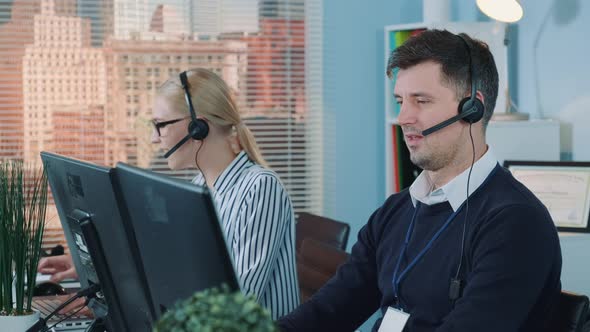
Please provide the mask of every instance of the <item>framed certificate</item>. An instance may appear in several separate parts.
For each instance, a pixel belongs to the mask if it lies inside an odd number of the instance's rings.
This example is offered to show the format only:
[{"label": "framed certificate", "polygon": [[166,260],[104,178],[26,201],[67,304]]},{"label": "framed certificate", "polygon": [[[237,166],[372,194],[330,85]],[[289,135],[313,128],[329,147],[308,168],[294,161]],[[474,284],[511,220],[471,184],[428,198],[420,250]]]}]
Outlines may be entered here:
[{"label": "framed certificate", "polygon": [[590,233],[590,162],[549,162],[527,161],[505,161],[504,165],[513,175],[517,179],[536,195],[547,208],[559,231],[578,232]]}]

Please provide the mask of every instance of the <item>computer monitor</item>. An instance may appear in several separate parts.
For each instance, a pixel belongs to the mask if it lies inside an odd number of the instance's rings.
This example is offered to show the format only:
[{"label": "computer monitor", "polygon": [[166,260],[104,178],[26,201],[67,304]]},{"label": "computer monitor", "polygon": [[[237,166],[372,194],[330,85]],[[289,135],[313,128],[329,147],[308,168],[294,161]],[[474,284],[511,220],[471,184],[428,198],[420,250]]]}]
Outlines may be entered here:
[{"label": "computer monitor", "polygon": [[194,292],[223,284],[228,285],[231,290],[239,290],[238,282],[211,196],[207,188],[138,168],[122,163],[118,163],[115,170],[115,186],[119,192],[121,202],[125,209],[121,209],[122,215],[132,226],[142,263],[143,270],[149,290],[150,301],[153,305],[157,317],[178,300],[190,297]]},{"label": "computer monitor", "polygon": [[154,322],[152,306],[148,301],[146,284],[142,277],[137,259],[137,249],[129,235],[132,231],[121,217],[112,183],[113,169],[88,163],[52,153],[42,152],[41,156],[59,216],[82,287],[86,287],[92,284],[100,284],[103,297],[99,296],[90,305],[96,317],[102,317],[108,331],[149,331]]}]

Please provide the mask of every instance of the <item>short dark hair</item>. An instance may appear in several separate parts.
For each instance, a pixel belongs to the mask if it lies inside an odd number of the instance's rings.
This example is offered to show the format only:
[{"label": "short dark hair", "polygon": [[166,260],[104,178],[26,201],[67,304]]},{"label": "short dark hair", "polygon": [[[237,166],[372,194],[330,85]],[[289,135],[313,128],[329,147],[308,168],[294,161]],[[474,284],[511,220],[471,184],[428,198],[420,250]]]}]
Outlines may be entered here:
[{"label": "short dark hair", "polygon": [[[443,83],[456,91],[458,101],[469,95],[471,90],[469,72],[469,54],[463,41],[456,35],[446,30],[427,30],[410,38],[392,52],[389,58],[386,72],[389,78],[392,78],[394,69],[406,69],[424,62],[432,61],[441,65]],[[487,44],[480,40],[474,39],[462,32],[460,35],[469,43],[476,79],[476,89],[480,91],[484,97],[485,112],[483,118],[484,129],[493,115],[498,93],[498,74],[494,59]]]}]

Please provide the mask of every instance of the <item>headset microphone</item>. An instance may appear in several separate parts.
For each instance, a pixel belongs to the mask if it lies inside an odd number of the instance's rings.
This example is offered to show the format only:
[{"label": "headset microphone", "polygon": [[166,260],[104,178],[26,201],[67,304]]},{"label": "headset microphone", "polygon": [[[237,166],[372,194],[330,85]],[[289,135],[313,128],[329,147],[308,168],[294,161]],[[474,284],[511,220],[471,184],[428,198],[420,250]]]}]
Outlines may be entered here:
[{"label": "headset microphone", "polygon": [[164,154],[164,158],[168,158],[171,155],[185,143],[193,136],[190,133],[187,135],[180,141],[167,152]]},{"label": "headset microphone", "polygon": [[466,112],[463,112],[438,124],[431,127],[421,132],[422,136],[426,136],[444,128],[456,122],[466,118],[475,113],[479,111],[475,108],[472,108]]}]

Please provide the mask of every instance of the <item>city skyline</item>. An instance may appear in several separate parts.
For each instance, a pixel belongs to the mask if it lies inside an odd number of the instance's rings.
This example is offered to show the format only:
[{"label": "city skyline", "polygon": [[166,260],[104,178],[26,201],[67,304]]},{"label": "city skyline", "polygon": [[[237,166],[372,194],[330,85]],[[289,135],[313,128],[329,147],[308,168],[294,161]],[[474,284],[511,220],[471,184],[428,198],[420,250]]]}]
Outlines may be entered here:
[{"label": "city skyline", "polygon": [[[0,135],[0,143],[12,147],[12,156],[31,161],[36,159],[39,151],[51,147],[54,109],[80,110],[80,114],[102,108],[106,117],[105,125],[110,128],[113,123],[124,124],[126,128],[131,128],[138,116],[149,117],[150,98],[155,88],[174,72],[195,66],[213,67],[236,93],[243,112],[255,117],[282,116],[301,118],[305,114],[303,21],[286,21],[275,14],[281,10],[268,11],[270,19],[262,16],[258,23],[260,30],[258,34],[223,33],[213,39],[195,40],[189,35],[180,33],[176,27],[166,24],[178,15],[169,4],[156,6],[146,30],[137,32],[129,45],[142,45],[133,52],[151,53],[153,55],[134,59],[132,63],[143,63],[145,68],[132,67],[112,69],[113,62],[105,63],[106,59],[113,51],[112,45],[125,45],[125,38],[116,39],[116,28],[104,28],[103,31],[112,31],[113,35],[101,35],[105,39],[100,47],[96,47],[91,19],[77,15],[85,12],[81,6],[90,0],[43,0],[36,4],[16,0],[11,10],[11,20],[0,28],[0,43],[14,47],[17,54],[2,64],[10,68],[2,73],[13,77],[16,84],[11,86],[13,102],[2,106],[11,109],[0,112],[4,127],[11,126]],[[147,94],[126,95],[127,103],[141,104],[133,106],[112,102],[116,95],[112,89],[127,90],[145,90],[139,84],[152,85]],[[134,74],[148,70],[155,75],[161,71],[163,76],[151,82],[138,82],[146,76]],[[10,39],[11,29],[24,27],[33,28],[24,31],[20,43]],[[106,0],[100,3],[99,11],[108,13],[109,1],[114,5],[126,3],[132,0]],[[155,57],[154,52],[166,57],[168,64],[163,66],[160,58],[157,67],[147,68]],[[125,69],[127,77],[136,77],[131,81],[117,84],[117,78]],[[144,0],[133,0],[136,5],[146,6],[151,2]],[[0,156],[9,157],[11,153],[3,151]],[[117,19],[106,19],[102,21],[116,23]],[[23,146],[25,151],[17,151],[16,146]],[[240,48],[239,55],[233,51],[236,47]],[[283,44],[276,39],[287,38]],[[264,1],[266,7],[273,1]],[[22,76],[21,82],[13,76]],[[106,105],[105,99],[110,99],[110,105]],[[19,104],[23,107],[18,115]],[[64,68],[60,72],[54,68]],[[175,4],[188,1],[180,0]]]},{"label": "city skyline", "polygon": [[[11,8],[11,19],[0,27],[1,65],[0,81],[5,82],[0,97],[5,102],[0,104],[0,158],[18,159],[27,162],[39,162],[39,152],[46,150],[106,165],[113,165],[119,160],[167,173],[166,163],[149,138],[152,99],[158,86],[171,76],[189,68],[206,67],[218,73],[234,91],[241,113],[253,131],[265,156],[287,182],[298,181],[291,173],[303,166],[291,167],[289,161],[301,160],[305,143],[300,134],[305,132],[305,117],[307,113],[305,78],[305,26],[303,20],[290,20],[281,8],[271,9],[275,2],[267,1],[257,10],[266,14],[257,17],[258,33],[236,32],[221,33],[213,38],[183,33],[177,28],[178,14],[169,4],[156,6],[145,29],[116,38],[116,19],[111,7],[129,0],[92,1],[88,0],[44,0],[34,3],[24,0],[15,0]],[[101,27],[97,35],[96,25],[82,6],[96,5],[91,11],[105,14],[98,27],[109,22],[114,27]],[[173,174],[187,179],[195,171],[189,170]],[[137,0],[134,5],[150,5],[144,0]]]},{"label": "city skyline", "polygon": [[[309,198],[314,168],[306,159],[309,127],[306,118],[308,111],[305,81],[305,22],[300,12],[302,0],[292,0],[295,8],[292,19],[285,10],[284,1],[255,1],[264,8],[254,7],[244,13],[246,20],[234,20],[230,23],[245,26],[244,31],[238,31],[221,21],[217,35],[184,31],[189,26],[182,23],[185,15],[177,7],[188,0],[157,1],[133,0],[135,6],[121,14],[115,7],[130,0],[42,0],[37,2],[14,0],[9,7],[1,0],[0,13],[11,13],[0,28],[0,159],[13,159],[40,163],[39,153],[45,150],[96,163],[111,166],[120,161],[186,179],[193,177],[196,170],[170,171],[162,154],[149,138],[152,99],[159,85],[180,71],[196,67],[209,68],[221,76],[233,90],[243,118],[253,132],[266,159],[281,178],[291,195],[296,209],[307,210],[316,203]],[[50,206],[48,232],[54,241],[62,241],[54,206]],[[238,0],[218,0],[217,4],[234,7],[239,11]],[[142,7],[149,8],[149,15],[131,12]],[[135,17],[123,25],[125,16]],[[224,13],[231,18],[229,9]]]}]

